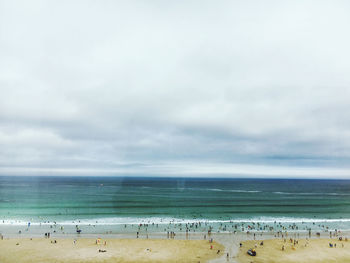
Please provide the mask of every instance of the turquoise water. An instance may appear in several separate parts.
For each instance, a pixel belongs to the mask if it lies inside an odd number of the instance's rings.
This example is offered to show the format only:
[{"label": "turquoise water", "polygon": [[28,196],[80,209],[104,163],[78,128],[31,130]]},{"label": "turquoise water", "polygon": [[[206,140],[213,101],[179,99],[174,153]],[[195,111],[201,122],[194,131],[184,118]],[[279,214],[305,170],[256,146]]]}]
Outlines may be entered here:
[{"label": "turquoise water", "polygon": [[[206,226],[211,225],[214,229],[227,230],[222,224],[244,224],[245,226],[254,222],[267,225],[276,224],[287,225],[296,224],[299,229],[315,228],[350,229],[350,181],[344,180],[293,180],[259,179],[149,178],[114,177],[18,177],[2,176],[0,180],[0,218],[3,228],[11,225],[42,224],[55,222],[60,225],[84,225],[111,226],[119,230],[128,225],[144,223],[153,223],[157,224],[206,222]],[[205,230],[204,223],[200,226]]]}]

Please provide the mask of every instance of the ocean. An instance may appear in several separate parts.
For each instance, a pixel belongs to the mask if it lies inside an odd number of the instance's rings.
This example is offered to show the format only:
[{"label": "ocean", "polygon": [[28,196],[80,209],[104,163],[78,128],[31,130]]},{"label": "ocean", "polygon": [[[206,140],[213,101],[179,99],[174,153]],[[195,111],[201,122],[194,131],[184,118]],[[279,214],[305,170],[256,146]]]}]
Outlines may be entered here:
[{"label": "ocean", "polygon": [[11,176],[0,176],[0,232],[4,232],[17,226],[32,226],[56,224],[71,229],[78,224],[86,232],[95,233],[108,230],[116,232],[131,231],[129,226],[149,224],[148,231],[167,231],[173,227],[180,231],[188,230],[180,225],[202,223],[194,230],[206,232],[209,227],[214,231],[246,231],[249,224],[251,230],[263,231],[272,225],[281,229],[285,226],[299,231],[333,229],[350,230],[350,180],[312,180],[290,179],[234,179],[190,178],[97,177]]}]

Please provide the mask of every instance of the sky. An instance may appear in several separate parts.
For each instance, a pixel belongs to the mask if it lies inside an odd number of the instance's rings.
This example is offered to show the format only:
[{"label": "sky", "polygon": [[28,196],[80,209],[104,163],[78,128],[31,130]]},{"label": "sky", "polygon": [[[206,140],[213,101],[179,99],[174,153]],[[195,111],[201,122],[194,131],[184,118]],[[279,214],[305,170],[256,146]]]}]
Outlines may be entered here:
[{"label": "sky", "polygon": [[291,1],[229,0],[129,1],[10,1],[0,0],[0,175],[129,175],[174,176],[350,178],[350,16],[350,1],[295,0]]}]

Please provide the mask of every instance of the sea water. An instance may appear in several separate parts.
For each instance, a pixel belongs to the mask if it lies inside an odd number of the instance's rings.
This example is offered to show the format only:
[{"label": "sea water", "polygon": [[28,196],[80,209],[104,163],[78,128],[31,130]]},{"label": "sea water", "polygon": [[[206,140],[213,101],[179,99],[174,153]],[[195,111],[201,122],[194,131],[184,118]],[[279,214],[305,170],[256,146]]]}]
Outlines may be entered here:
[{"label": "sea water", "polygon": [[86,232],[95,233],[108,230],[116,232],[135,231],[140,224],[147,224],[149,231],[168,231],[175,228],[179,231],[191,230],[205,232],[209,229],[222,232],[256,230],[261,231],[268,231],[270,226],[281,230],[288,226],[292,230],[308,231],[308,229],[319,230],[350,230],[350,181],[345,180],[239,179],[188,178],[117,177],[97,177],[13,176],[1,176],[0,181],[0,231],[5,232],[10,229],[17,231],[17,226],[59,225],[74,232],[74,227],[78,226]]}]

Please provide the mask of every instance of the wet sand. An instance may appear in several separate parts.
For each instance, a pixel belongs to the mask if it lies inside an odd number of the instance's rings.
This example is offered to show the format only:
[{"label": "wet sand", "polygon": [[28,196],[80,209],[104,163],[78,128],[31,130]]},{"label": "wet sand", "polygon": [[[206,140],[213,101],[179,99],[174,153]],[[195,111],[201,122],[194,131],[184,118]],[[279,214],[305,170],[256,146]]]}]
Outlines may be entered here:
[{"label": "wet sand", "polygon": [[[216,242],[210,243],[206,240],[181,240],[139,239],[101,239],[100,244],[96,244],[96,239],[79,238],[74,244],[74,239],[56,239],[58,243],[52,243],[55,239],[38,238],[32,239],[27,238],[13,239],[8,239],[0,240],[0,263],[24,262],[28,263],[41,262],[67,262],[71,263],[82,262],[181,262],[207,262],[211,259],[222,256],[217,253],[217,249],[223,251],[224,247]],[[99,250],[106,250],[106,252],[99,252]],[[212,244],[213,249],[209,249]]]},{"label": "wet sand", "polygon": [[[331,239],[327,238],[317,239],[299,239],[298,244],[294,244],[294,239],[292,242],[287,238],[285,243],[283,239],[278,239],[264,240],[264,244],[261,246],[259,240],[253,241],[255,240],[246,241],[242,242],[243,246],[239,250],[236,260],[240,263],[252,263],[250,262],[259,263],[296,263],[294,262],[303,263],[309,263],[350,262],[350,241],[340,241],[335,238]],[[250,256],[246,253],[249,248],[255,248],[257,255],[254,257]],[[332,249],[329,245],[329,242],[333,244]],[[282,250],[283,245],[285,249]]]}]

